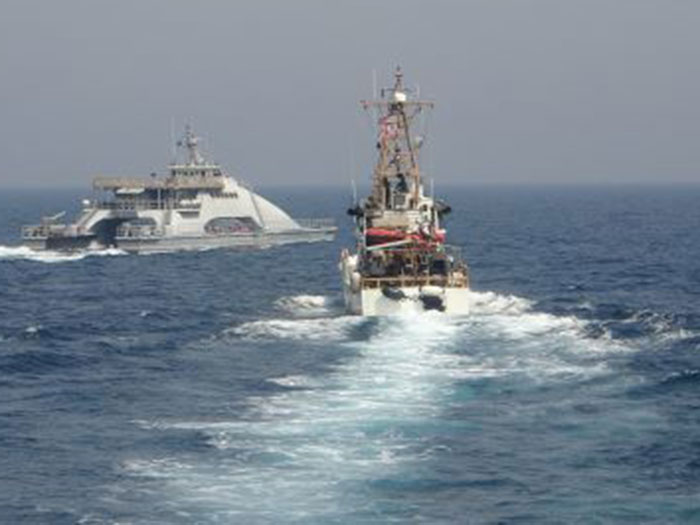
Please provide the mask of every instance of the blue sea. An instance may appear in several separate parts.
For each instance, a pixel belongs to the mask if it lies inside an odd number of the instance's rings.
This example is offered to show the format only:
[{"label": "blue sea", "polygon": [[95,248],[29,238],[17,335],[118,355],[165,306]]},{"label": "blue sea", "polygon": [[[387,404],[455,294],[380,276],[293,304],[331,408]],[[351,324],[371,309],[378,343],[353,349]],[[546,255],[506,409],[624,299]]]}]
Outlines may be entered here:
[{"label": "blue sea", "polygon": [[337,268],[339,249],[352,243],[347,190],[273,188],[263,193],[299,216],[336,216],[341,229],[337,241],[237,251],[225,250],[130,256],[113,249],[90,255],[33,254],[19,247],[19,226],[61,209],[75,211],[81,191],[4,191],[0,198],[0,523],[103,524],[665,523],[700,523],[700,187],[437,187],[454,209],[447,223],[450,242],[464,247],[472,272],[474,312],[469,317],[451,318],[436,313],[404,318],[361,318],[344,314]]}]

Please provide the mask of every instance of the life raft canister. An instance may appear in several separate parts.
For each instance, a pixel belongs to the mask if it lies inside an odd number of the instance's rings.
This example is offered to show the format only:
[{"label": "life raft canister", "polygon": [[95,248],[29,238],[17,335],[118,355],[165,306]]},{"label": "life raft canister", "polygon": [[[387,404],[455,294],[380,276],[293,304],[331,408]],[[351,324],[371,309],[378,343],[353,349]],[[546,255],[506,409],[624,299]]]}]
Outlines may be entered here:
[{"label": "life raft canister", "polygon": [[406,232],[399,230],[393,230],[378,228],[370,228],[366,230],[366,242],[368,246],[403,240],[409,236]]},{"label": "life raft canister", "polygon": [[369,246],[410,239],[423,243],[433,241],[444,244],[446,235],[443,229],[431,231],[422,229],[417,233],[408,233],[404,231],[380,228],[370,228],[365,231],[366,243]]}]

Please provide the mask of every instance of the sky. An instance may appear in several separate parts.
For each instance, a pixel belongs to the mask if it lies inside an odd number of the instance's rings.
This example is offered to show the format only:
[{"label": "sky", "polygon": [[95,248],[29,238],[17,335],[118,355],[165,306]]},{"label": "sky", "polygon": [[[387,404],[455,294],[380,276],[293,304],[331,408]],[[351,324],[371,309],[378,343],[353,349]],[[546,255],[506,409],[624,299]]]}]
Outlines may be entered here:
[{"label": "sky", "polygon": [[403,68],[407,85],[419,86],[421,97],[436,101],[425,146],[423,172],[439,184],[601,184],[700,182],[700,30],[700,2],[694,0],[203,0],[0,0],[0,187],[86,187],[95,175],[140,176],[163,171],[172,156],[171,127],[180,135],[186,121],[194,126],[209,156],[252,185],[349,185],[351,180],[368,181],[374,159],[373,119],[362,111],[358,100],[371,97],[373,70],[380,85],[389,85],[396,64]]}]

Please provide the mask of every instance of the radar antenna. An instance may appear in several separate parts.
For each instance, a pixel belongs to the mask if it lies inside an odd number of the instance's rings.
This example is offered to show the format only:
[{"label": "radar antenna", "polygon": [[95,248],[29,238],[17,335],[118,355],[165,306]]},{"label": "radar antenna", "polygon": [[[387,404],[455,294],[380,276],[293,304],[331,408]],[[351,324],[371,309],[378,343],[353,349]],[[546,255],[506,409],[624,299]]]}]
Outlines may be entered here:
[{"label": "radar antenna", "polygon": [[411,127],[416,117],[425,109],[433,109],[433,102],[411,99],[409,90],[405,89],[403,83],[403,73],[399,65],[394,72],[394,83],[392,87],[380,89],[380,99],[360,101],[364,109],[377,109],[379,114],[377,148],[379,154],[373,177],[373,201],[382,208],[393,208],[391,195],[398,191],[411,197],[405,204],[411,209],[417,206],[421,192],[421,176],[418,161],[418,151],[424,137],[413,137]]},{"label": "radar antenna", "polygon": [[194,134],[189,124],[187,124],[185,128],[185,134],[183,138],[177,142],[177,147],[186,147],[188,151],[187,165],[194,166],[199,166],[205,164],[204,159],[199,151],[198,146],[200,138]]}]

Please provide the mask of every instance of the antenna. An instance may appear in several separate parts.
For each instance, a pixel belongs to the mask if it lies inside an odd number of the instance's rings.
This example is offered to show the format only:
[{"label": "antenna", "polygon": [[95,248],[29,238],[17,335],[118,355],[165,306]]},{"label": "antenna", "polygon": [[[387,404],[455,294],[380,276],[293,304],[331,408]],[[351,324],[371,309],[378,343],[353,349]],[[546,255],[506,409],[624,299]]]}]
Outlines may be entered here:
[{"label": "antenna", "polygon": [[[376,68],[372,68],[372,100],[375,101],[378,99],[378,89],[377,72]],[[379,116],[379,112],[377,108],[373,108],[375,109],[371,112],[372,118],[376,120]],[[383,89],[382,91],[382,98],[383,96]]]},{"label": "antenna", "polygon": [[356,164],[355,151],[352,134],[348,134],[347,138],[348,140],[347,145],[348,145],[350,180],[351,178],[351,185],[353,197],[353,205],[356,204],[357,198],[357,194],[356,190],[354,177],[356,172]]},{"label": "antenna", "polygon": [[[213,142],[211,135],[207,136],[205,136],[203,140],[205,145],[204,151],[206,156],[210,158],[213,158],[213,153],[214,149]],[[209,163],[205,161],[205,163],[207,163],[208,164]]]},{"label": "antenna", "polygon": [[376,68],[372,70],[372,90],[373,100],[377,100],[377,72]]},{"label": "antenna", "polygon": [[170,144],[172,159],[172,164],[177,164],[177,142],[175,136],[175,132],[174,128],[175,124],[174,121],[174,117],[171,117],[170,122]]}]

